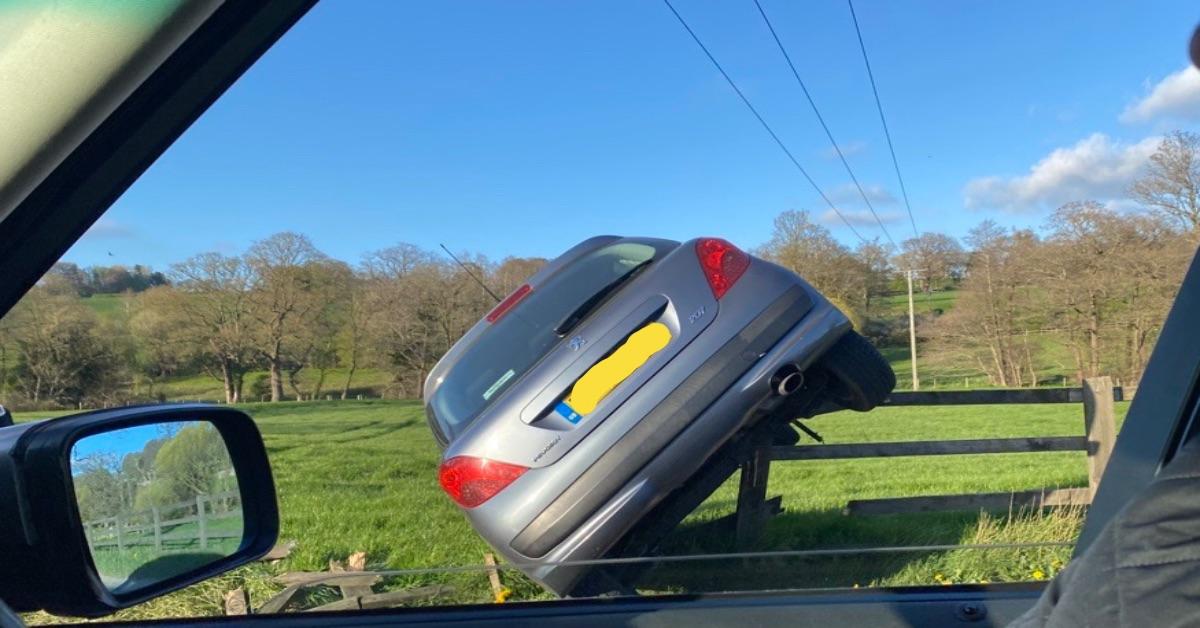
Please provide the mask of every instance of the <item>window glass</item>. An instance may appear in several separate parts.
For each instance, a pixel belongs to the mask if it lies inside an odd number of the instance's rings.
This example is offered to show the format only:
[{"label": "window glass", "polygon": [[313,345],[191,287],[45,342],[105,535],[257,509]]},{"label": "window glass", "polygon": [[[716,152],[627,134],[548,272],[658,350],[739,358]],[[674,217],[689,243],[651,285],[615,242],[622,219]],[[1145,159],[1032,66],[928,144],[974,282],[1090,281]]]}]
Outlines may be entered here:
[{"label": "window glass", "polygon": [[509,386],[516,383],[526,371],[552,348],[565,341],[561,329],[565,320],[580,308],[587,306],[607,288],[620,288],[616,283],[625,281],[656,254],[653,246],[634,243],[622,243],[591,252],[558,271],[544,284],[531,291],[500,318],[479,332],[478,337],[466,347],[464,354],[457,359],[431,399],[430,411],[447,437],[452,438]]},{"label": "window glass", "polygon": [[[1196,7],[1178,0],[1148,11],[1129,2],[1072,7],[975,3],[969,7],[873,3],[748,3],[320,2],[168,150],[0,321],[0,403],[22,421],[127,404],[189,402],[232,404],[253,416],[266,442],[279,497],[281,556],[119,613],[123,619],[222,615],[226,592],[243,589],[256,609],[356,608],[365,594],[379,607],[561,599],[565,586],[580,596],[1047,581],[1067,565],[1100,476],[1097,455],[1121,428],[1200,235],[1196,72],[1182,57]],[[509,421],[477,450],[454,449],[467,425],[533,378],[523,376],[572,334],[555,330],[595,297],[633,298],[603,290],[649,261],[644,272],[724,283],[719,308],[696,307],[674,283],[666,291],[687,344],[601,423]],[[632,239],[599,248],[545,276],[502,317],[480,325],[497,304],[574,245],[604,233]],[[124,58],[185,4],[175,3],[132,19]],[[289,573],[370,571],[351,587],[323,581],[290,598]],[[438,361],[465,337],[457,362],[431,392],[424,387]],[[702,256],[665,254],[696,238],[722,238]],[[27,3],[0,3],[0,36],[13,28],[3,15],[33,15]],[[613,387],[643,364],[634,359],[607,376]]]}]

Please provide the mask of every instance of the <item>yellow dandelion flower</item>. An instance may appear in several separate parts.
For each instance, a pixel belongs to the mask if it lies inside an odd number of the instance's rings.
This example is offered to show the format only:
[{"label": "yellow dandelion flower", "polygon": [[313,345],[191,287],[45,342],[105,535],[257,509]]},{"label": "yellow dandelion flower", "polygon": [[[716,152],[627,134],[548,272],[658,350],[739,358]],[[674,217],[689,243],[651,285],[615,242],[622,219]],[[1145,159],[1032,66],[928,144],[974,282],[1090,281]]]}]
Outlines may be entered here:
[{"label": "yellow dandelion flower", "polygon": [[1046,579],[1046,574],[1040,569],[1035,569],[1032,573],[1032,577],[1036,580],[1042,580]]}]

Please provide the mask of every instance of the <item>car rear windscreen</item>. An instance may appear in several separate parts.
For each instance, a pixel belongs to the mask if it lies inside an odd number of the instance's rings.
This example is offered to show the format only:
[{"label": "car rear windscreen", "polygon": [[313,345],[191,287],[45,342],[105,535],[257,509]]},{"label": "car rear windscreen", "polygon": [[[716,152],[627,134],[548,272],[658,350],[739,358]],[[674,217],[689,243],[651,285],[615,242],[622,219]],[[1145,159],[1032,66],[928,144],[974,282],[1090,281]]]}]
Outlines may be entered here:
[{"label": "car rear windscreen", "polygon": [[493,401],[514,384],[535,364],[564,338],[554,330],[605,289],[614,287],[624,278],[629,278],[655,257],[656,250],[653,246],[637,243],[620,243],[598,249],[567,265],[534,289],[509,312],[482,332],[460,356],[430,400],[429,411],[447,439],[452,440]]}]

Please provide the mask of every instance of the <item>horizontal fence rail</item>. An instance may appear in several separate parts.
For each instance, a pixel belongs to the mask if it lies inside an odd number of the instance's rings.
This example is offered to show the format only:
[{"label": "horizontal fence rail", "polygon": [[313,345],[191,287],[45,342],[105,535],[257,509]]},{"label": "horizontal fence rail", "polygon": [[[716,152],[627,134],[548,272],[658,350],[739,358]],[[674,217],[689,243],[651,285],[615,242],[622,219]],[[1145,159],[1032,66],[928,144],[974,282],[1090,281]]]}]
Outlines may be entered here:
[{"label": "horizontal fence rail", "polygon": [[[1002,404],[1047,404],[1080,403],[1084,401],[1085,389],[1081,387],[1073,388],[997,389],[938,391],[904,391],[891,393],[881,405],[889,406],[985,405]],[[1124,387],[1111,386],[1113,401],[1125,401],[1127,392]],[[1130,390],[1127,395],[1132,398],[1134,390]]]},{"label": "horizontal fence rail", "polygon": [[778,446],[770,448],[770,459],[775,460],[820,460],[886,457],[1016,453],[1066,451],[1088,451],[1088,442],[1085,436],[1062,436],[1058,437],[1032,437],[937,441],[913,441],[793,446]]},{"label": "horizontal fence rail", "polygon": [[[133,547],[152,547],[158,552],[171,551],[166,545],[173,542],[196,543],[200,549],[207,549],[211,540],[242,539],[242,531],[226,531],[209,529],[214,522],[242,518],[242,511],[239,505],[228,507],[241,499],[237,490],[209,495],[198,495],[195,500],[153,507],[148,509],[90,521],[83,524],[89,545],[92,549],[115,548],[120,551]],[[164,520],[162,513],[170,513],[189,510],[196,514]],[[194,528],[174,532],[175,528],[195,524]],[[140,520],[148,523],[130,524]]]},{"label": "horizontal fence rail", "polygon": [[1007,510],[1018,510],[1022,508],[1033,508],[1086,505],[1090,502],[1091,497],[1089,488],[1066,488],[1015,492],[925,496],[863,500],[851,500],[843,511],[849,515],[885,515],[889,514],[952,511]]}]

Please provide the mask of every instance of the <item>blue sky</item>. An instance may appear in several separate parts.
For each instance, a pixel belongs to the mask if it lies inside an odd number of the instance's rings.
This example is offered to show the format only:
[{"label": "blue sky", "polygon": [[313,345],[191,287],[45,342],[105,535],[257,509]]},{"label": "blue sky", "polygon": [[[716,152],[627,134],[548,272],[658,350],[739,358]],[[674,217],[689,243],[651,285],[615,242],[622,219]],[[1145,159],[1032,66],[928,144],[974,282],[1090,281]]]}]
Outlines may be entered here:
[{"label": "blue sky", "polygon": [[[252,242],[284,229],[307,233],[324,252],[349,261],[398,242],[502,255],[552,256],[587,236],[604,233],[673,237],[721,235],[749,248],[768,240],[773,216],[788,209],[809,209],[846,244],[856,244],[757,124],[660,1],[405,2],[325,0],[295,27],[163,156],[65,257],[80,264],[144,263],[161,269],[199,251],[241,252]],[[1164,130],[1200,128],[1200,73],[1186,71],[1186,41],[1200,14],[1192,2],[1006,2],[893,2],[858,0],[856,6],[919,228],[959,235],[986,217],[1007,225],[1038,225],[1055,205],[1077,197],[1115,203]],[[896,240],[911,236],[845,0],[761,0],[828,122]],[[867,237],[880,236],[855,194],[751,1],[674,0],[674,4],[818,182]]]},{"label": "blue sky", "polygon": [[[160,438],[164,435],[158,424],[138,426],[107,432],[103,432],[84,437],[74,444],[71,451],[71,461],[76,461],[95,454],[112,454],[118,465],[127,454],[143,451],[147,443],[156,438]],[[79,470],[73,468],[73,473]]]}]

